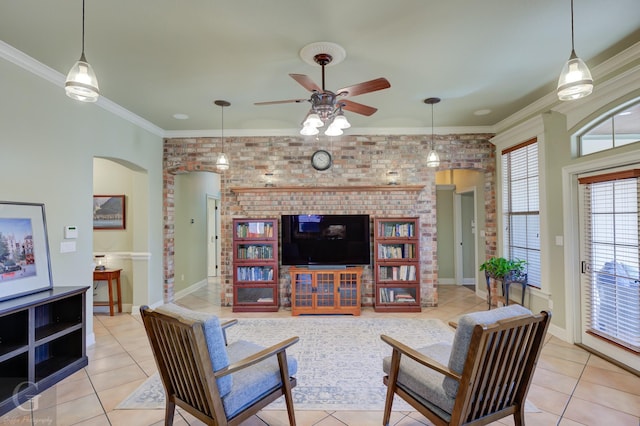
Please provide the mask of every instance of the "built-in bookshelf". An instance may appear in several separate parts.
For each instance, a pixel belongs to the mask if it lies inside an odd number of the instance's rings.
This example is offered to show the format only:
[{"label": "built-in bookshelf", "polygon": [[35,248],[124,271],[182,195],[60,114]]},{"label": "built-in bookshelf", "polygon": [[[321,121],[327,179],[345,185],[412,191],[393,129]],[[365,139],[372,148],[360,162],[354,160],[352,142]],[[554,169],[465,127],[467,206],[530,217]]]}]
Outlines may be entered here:
[{"label": "built-in bookshelf", "polygon": [[277,219],[233,219],[233,283],[234,293],[233,312],[270,312],[278,310],[278,223]]},{"label": "built-in bookshelf", "polygon": [[382,312],[420,312],[419,239],[419,222],[417,216],[409,218],[378,218],[374,219],[375,281],[375,310]]},{"label": "built-in bookshelf", "polygon": [[0,302],[0,417],[89,364],[86,352],[86,292],[90,287],[54,287],[48,290]]}]

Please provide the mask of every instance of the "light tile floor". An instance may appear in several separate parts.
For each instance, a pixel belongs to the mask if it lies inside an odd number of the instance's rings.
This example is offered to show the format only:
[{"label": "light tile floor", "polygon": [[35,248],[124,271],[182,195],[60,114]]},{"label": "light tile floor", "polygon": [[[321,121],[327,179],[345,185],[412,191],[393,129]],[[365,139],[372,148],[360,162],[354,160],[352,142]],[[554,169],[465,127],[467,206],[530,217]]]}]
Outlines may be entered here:
[{"label": "light tile floor", "polygon": [[[115,410],[116,405],[138,387],[156,368],[139,315],[119,314],[113,316],[94,314],[96,344],[88,348],[89,366],[44,392],[38,400],[37,409],[29,410],[29,403],[0,418],[0,424],[24,425],[163,425],[164,410]],[[640,378],[574,345],[569,344],[549,335],[545,344],[528,397],[542,412],[526,414],[527,425],[573,425],[640,426]],[[487,309],[485,301],[466,288],[459,286],[440,286],[439,291],[439,306],[435,308],[424,308],[421,313],[383,314],[376,313],[370,308],[363,309],[362,317],[384,316],[437,318],[447,322],[467,312]],[[356,426],[381,425],[383,412],[341,411],[298,411],[296,417],[299,426]],[[284,309],[272,314],[232,313],[230,308],[218,307],[217,287],[214,283],[178,300],[180,304],[193,309],[215,313],[226,318],[289,316],[291,311]],[[286,411],[265,410],[245,422],[243,426],[288,425]],[[397,426],[420,426],[431,424],[422,415],[412,412],[394,412],[390,423]],[[179,409],[174,424],[179,425],[198,425],[202,423]],[[497,425],[513,425],[512,418],[493,423]]]}]

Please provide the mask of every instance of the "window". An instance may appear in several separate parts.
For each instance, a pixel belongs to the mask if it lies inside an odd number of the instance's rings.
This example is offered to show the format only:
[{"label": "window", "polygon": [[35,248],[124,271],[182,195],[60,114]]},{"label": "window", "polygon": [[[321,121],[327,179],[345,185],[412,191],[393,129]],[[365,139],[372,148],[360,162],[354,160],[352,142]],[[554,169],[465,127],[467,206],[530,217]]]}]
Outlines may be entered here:
[{"label": "window", "polygon": [[597,335],[636,352],[640,352],[640,281],[639,272],[640,262],[639,243],[640,197],[639,170],[628,171],[581,178],[579,182],[584,192],[584,229],[583,270],[585,282],[583,302],[587,320],[587,332]]},{"label": "window", "polygon": [[539,288],[541,284],[540,261],[540,240],[539,195],[538,148],[537,139],[536,138],[504,150],[502,154],[503,186],[504,242],[505,257],[527,261],[528,284]]},{"label": "window", "polygon": [[582,156],[638,142],[640,141],[640,102],[637,103],[623,110],[608,115],[584,133],[579,139],[579,143],[580,155]]}]

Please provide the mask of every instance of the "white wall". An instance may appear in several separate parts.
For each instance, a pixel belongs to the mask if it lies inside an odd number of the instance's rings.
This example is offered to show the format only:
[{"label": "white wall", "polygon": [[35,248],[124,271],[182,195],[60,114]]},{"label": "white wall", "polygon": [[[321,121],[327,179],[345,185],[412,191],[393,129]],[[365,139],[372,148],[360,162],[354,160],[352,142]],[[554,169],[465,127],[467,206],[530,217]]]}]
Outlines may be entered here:
[{"label": "white wall", "polygon": [[[137,303],[154,303],[162,300],[163,277],[162,272],[162,137],[115,115],[96,104],[82,104],[65,96],[63,88],[31,73],[4,59],[0,59],[0,164],[3,181],[0,191],[1,200],[45,203],[53,280],[54,286],[92,286],[93,239],[92,224],[93,157],[113,158],[129,162],[146,171],[148,180],[142,199],[150,207],[144,231],[140,232],[142,243],[150,254],[148,273],[148,288],[144,292],[146,300]],[[63,240],[64,225],[76,225],[79,231],[75,252],[60,253],[60,244]],[[92,295],[88,292],[88,342],[93,342]]]}]

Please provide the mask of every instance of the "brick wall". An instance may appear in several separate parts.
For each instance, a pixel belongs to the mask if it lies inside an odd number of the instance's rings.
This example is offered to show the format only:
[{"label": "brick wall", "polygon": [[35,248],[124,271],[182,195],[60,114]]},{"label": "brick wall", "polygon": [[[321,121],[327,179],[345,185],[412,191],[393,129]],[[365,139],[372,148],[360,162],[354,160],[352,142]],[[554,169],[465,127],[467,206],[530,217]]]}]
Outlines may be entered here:
[{"label": "brick wall", "polygon": [[[424,164],[429,148],[430,136],[399,135],[369,136],[346,135],[332,140],[298,137],[259,137],[225,138],[225,151],[231,162],[231,168],[221,175],[221,188],[222,304],[232,304],[232,219],[239,217],[278,217],[282,214],[312,213],[323,214],[368,214],[373,217],[416,216],[420,217],[420,261],[422,306],[437,306],[437,244],[435,198],[435,170],[460,169],[482,170],[485,174],[486,240],[487,256],[495,253],[495,180],[494,147],[488,140],[491,134],[464,135],[436,135],[436,148],[442,161],[438,169],[427,168]],[[164,248],[165,300],[173,300],[174,175],[194,171],[216,171],[215,163],[220,147],[220,138],[173,138],[164,141]],[[310,156],[317,149],[325,149],[332,153],[333,167],[320,173],[311,167]],[[367,266],[363,275],[362,304],[369,307],[373,304],[373,270]],[[280,305],[289,305],[290,284],[286,266],[280,269]],[[398,189],[388,190],[389,171],[397,172]],[[232,189],[254,187],[257,191],[236,191]],[[318,190],[317,187],[339,187],[339,190]],[[267,180],[274,186],[265,192]],[[315,191],[305,191],[304,187],[316,187]],[[283,191],[282,187],[296,187]]]}]

